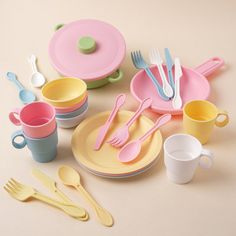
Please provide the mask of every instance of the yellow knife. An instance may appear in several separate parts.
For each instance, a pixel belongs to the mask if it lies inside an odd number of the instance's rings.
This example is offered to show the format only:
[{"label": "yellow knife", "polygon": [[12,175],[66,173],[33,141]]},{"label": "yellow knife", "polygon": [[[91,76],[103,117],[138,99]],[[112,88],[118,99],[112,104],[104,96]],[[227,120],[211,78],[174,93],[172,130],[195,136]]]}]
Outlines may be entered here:
[{"label": "yellow knife", "polygon": [[[75,206],[75,204],[62,192],[57,188],[57,185],[55,181],[51,178],[39,170],[40,169],[33,168],[32,171],[33,176],[37,178],[41,183],[56,195],[63,200],[65,204],[71,205]],[[81,212],[81,216],[78,218],[81,219],[81,217],[83,221],[83,217],[86,221],[88,219],[88,215],[86,211],[82,207],[76,206]]]}]

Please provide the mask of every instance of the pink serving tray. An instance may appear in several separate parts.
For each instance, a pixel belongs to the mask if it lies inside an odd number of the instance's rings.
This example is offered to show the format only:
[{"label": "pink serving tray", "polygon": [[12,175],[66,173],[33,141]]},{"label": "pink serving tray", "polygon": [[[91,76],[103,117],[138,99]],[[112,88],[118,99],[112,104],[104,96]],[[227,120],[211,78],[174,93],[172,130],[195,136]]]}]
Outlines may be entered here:
[{"label": "pink serving tray", "polygon": [[[224,65],[224,61],[221,58],[215,57],[208,60],[194,69],[187,68],[182,66],[183,75],[180,82],[180,92],[183,103],[183,107],[186,102],[193,100],[203,100],[207,99],[210,93],[210,86],[206,76],[208,76],[217,70]],[[152,110],[158,113],[162,114],[169,113],[173,115],[177,115],[182,114],[182,109],[177,109],[175,110],[172,106],[172,101],[165,101],[161,99],[151,81],[146,74],[144,70],[140,70],[133,78],[130,85],[130,89],[133,96],[140,102],[145,98],[151,97],[153,101],[151,107]],[[150,68],[152,72],[155,76],[159,83],[162,84],[161,79],[156,66],[151,66]],[[166,66],[163,66],[166,74],[167,74]],[[173,73],[174,75],[174,68]]]}]

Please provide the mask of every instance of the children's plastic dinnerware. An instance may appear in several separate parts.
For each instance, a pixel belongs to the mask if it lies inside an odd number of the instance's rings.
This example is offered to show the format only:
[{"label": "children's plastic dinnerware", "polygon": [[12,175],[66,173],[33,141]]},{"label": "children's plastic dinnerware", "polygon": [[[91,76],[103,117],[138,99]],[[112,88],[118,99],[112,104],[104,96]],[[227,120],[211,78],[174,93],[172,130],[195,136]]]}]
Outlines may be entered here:
[{"label": "children's plastic dinnerware", "polygon": [[49,45],[49,55],[52,64],[61,75],[68,77],[73,77],[82,79],[86,82],[89,89],[100,87],[110,83],[114,83],[122,79],[123,73],[119,68],[123,60],[124,60],[126,48],[124,39],[120,32],[116,28],[109,24],[98,20],[90,19],[85,19],[72,22],[64,25],[54,33]]},{"label": "children's plastic dinnerware", "polygon": [[112,123],[120,108],[124,103],[126,98],[126,96],[125,94],[121,94],[117,96],[113,109],[110,114],[108,118],[104,124],[100,127],[95,144],[94,149],[95,150],[99,150],[102,145],[108,131]]},{"label": "children's plastic dinnerware", "polygon": [[80,164],[82,168],[91,173],[92,174],[93,174],[100,177],[112,179],[120,179],[129,178],[142,174],[146,172],[150,169],[155,165],[157,164],[158,160],[157,158],[156,160],[155,160],[151,163],[145,167],[139,170],[132,172],[131,172],[128,174],[117,175],[109,174],[103,174],[95,171],[88,168],[87,168],[81,164]]},{"label": "children's plastic dinnerware", "polygon": [[32,54],[28,59],[29,62],[31,66],[33,72],[30,79],[31,84],[35,87],[38,88],[44,85],[46,81],[46,80],[42,73],[41,73],[37,70],[36,61],[37,60],[36,56]]},{"label": "children's plastic dinnerware", "polygon": [[116,147],[120,147],[124,145],[128,139],[129,137],[129,128],[139,117],[143,111],[150,107],[152,100],[151,98],[146,98],[140,103],[139,107],[132,118],[129,120],[127,122],[124,126],[115,131],[110,140],[106,141],[109,143],[113,146]]},{"label": "children's plastic dinnerware", "polygon": [[166,66],[167,69],[169,82],[175,94],[174,86],[175,87],[174,79],[172,70],[174,66],[174,65],[170,52],[168,48],[165,48],[164,50],[165,54]]},{"label": "children's plastic dinnerware", "polygon": [[75,78],[58,78],[60,79],[53,80],[47,83],[42,89],[42,93],[43,99],[52,105],[58,107],[64,107],[73,106],[80,102],[87,95],[86,90],[87,92],[87,87],[86,83],[82,80]]},{"label": "children's plastic dinnerware", "polygon": [[[137,69],[139,69],[144,70],[147,76],[147,78],[151,80],[153,88],[154,88],[156,92],[160,97],[162,99],[166,101],[170,100],[168,99],[170,98],[166,96],[161,85],[156,79],[149,67],[149,66],[145,60],[144,60],[142,55],[140,51],[133,51],[135,52],[131,52],[131,58],[134,65]],[[145,97],[149,97],[148,95]]]},{"label": "children's plastic dinnerware", "polygon": [[[207,99],[210,93],[210,88],[209,83],[206,77],[210,75],[224,65],[224,62],[221,58],[215,57],[208,60],[199,66],[194,69],[187,68],[182,66],[183,76],[180,83],[181,91],[181,96],[183,105],[187,102],[191,100],[203,100]],[[131,82],[130,87],[131,92],[134,97],[140,102],[147,97],[152,97],[153,101],[151,108],[155,112],[163,114],[168,113],[176,115],[182,114],[182,109],[174,109],[172,106],[172,101],[165,101],[161,99],[154,88],[152,83],[146,75],[145,71],[141,70],[134,76]],[[153,66],[150,69],[160,83],[161,81],[157,68]],[[167,75],[166,68],[164,65],[164,70]]]},{"label": "children's plastic dinnerware", "polygon": [[[37,139],[26,136],[23,131],[16,131],[12,136],[12,144],[15,148],[20,149],[24,148],[27,145],[32,154],[33,159],[38,162],[42,163],[46,163],[51,161],[54,160],[57,154],[57,149],[58,139],[57,128],[55,128],[54,132],[49,135],[49,136],[42,138],[37,138]],[[17,140],[18,136],[19,137],[23,138],[23,141],[19,142]]]},{"label": "children's plastic dinnerware", "polygon": [[[166,168],[168,178],[175,183],[180,184],[184,184],[189,182],[193,178],[196,168],[199,166],[204,169],[208,169],[212,166],[213,162],[213,154],[208,150],[203,148],[200,142],[194,137],[190,135],[186,134],[176,134],[167,138],[164,143],[164,161]],[[205,157],[209,160],[206,162]]]},{"label": "children's plastic dinnerware", "polygon": [[221,127],[223,127],[227,125],[229,121],[229,117],[227,112],[219,109],[213,104],[211,102],[204,100],[193,100],[186,104],[185,105],[183,109],[183,125],[185,132],[195,137],[203,144],[207,143],[210,137],[213,130],[214,126]]},{"label": "children's plastic dinnerware", "polygon": [[[111,111],[107,111],[95,115],[84,120],[75,130],[72,136],[72,150],[75,158],[80,165],[92,172],[98,175],[101,175],[105,177],[110,176],[114,176],[118,178],[131,174],[139,174],[138,171],[143,170],[149,166],[153,162],[158,160],[162,145],[162,138],[161,133],[159,130],[143,143],[141,153],[134,161],[125,164],[120,162],[117,158],[119,150],[113,147],[108,143],[104,143],[102,148],[97,151],[93,150],[94,144],[95,143],[100,126],[106,121]],[[141,136],[153,127],[154,123],[148,118],[142,115],[137,123],[136,121],[130,128],[130,139],[136,139]],[[108,139],[112,136],[112,131],[124,125],[134,114],[134,112],[126,111],[123,110],[118,113],[107,134]]]},{"label": "children's plastic dinnerware", "polygon": [[167,123],[167,122],[171,120],[171,116],[170,114],[166,114],[164,115],[163,115],[156,121],[155,125],[142,136],[137,139],[126,144],[119,152],[118,157],[119,161],[126,163],[127,162],[133,161],[139,154],[141,150],[141,146],[144,141],[160,127]]},{"label": "children's plastic dinnerware", "polygon": [[88,107],[84,112],[74,117],[70,118],[60,118],[56,117],[56,121],[58,125],[58,127],[63,128],[72,128],[78,125],[85,117],[86,113],[88,109]]},{"label": "children's plastic dinnerware", "polygon": [[17,80],[16,74],[15,74],[11,72],[7,72],[7,76],[8,80],[12,81],[17,87],[19,91],[19,98],[23,104],[27,104],[32,102],[36,100],[36,96],[30,91],[25,89],[21,83]]},{"label": "children's plastic dinnerware", "polygon": [[79,173],[76,170],[69,166],[61,166],[58,171],[58,175],[61,180],[63,183],[65,185],[73,187],[81,193],[82,195],[88,202],[92,207],[95,212],[97,217],[101,224],[110,227],[113,225],[113,219],[110,213],[95,201],[95,200],[85,189],[82,185],[81,182]]},{"label": "children's plastic dinnerware", "polygon": [[160,77],[162,81],[162,88],[164,93],[168,98],[172,98],[174,94],[173,90],[167,79],[167,77],[163,69],[163,65],[162,67],[163,61],[158,50],[154,49],[152,49],[149,54],[149,59],[152,64],[157,66],[160,76]]},{"label": "children's plastic dinnerware", "polygon": [[58,188],[57,183],[56,181],[38,169],[34,168],[33,167],[32,172],[33,176],[39,180],[42,184],[43,185],[51,191],[56,197],[60,199],[60,201],[66,204],[75,206],[80,214],[80,216],[75,218],[83,221],[87,221],[89,217],[89,216],[85,209],[77,205],[72,201]]},{"label": "children's plastic dinnerware", "polygon": [[88,95],[86,91],[86,94],[85,94],[83,99],[79,102],[76,104],[72,106],[66,107],[56,107],[54,106],[55,109],[57,114],[61,114],[68,113],[72,112],[78,109],[85,103],[88,98]]},{"label": "children's plastic dinnerware", "polygon": [[17,126],[22,126],[22,129],[26,135],[32,138],[41,138],[46,137],[51,134],[55,130],[56,126],[55,114],[55,110],[50,104],[43,102],[37,101],[39,102],[34,102],[26,105],[21,109],[16,108],[11,113],[10,111],[9,117],[10,121]]},{"label": "children's plastic dinnerware", "polygon": [[174,109],[180,109],[182,106],[182,99],[180,94],[181,94],[182,87],[181,89],[180,85],[180,81],[182,77],[182,75],[183,75],[181,66],[179,58],[175,58],[175,88],[175,92],[174,96],[172,100],[172,104]]},{"label": "children's plastic dinnerware", "polygon": [[86,102],[78,109],[72,112],[59,114],[57,112],[56,117],[56,118],[60,118],[64,119],[71,118],[75,117],[81,114],[87,110],[88,108],[88,102],[86,99]]},{"label": "children's plastic dinnerware", "polygon": [[28,202],[32,199],[36,199],[40,201],[50,205],[63,211],[70,216],[74,218],[78,218],[81,214],[81,210],[77,207],[73,205],[68,204],[64,204],[64,203],[51,198],[47,196],[42,194],[33,188],[31,187],[18,182],[15,179],[11,178],[4,187],[4,188],[13,198],[23,202]]}]

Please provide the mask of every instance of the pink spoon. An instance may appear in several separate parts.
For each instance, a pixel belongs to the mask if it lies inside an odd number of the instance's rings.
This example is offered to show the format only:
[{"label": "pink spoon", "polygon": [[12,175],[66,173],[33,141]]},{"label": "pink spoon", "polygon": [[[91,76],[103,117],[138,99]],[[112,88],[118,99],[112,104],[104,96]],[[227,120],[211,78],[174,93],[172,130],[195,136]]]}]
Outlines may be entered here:
[{"label": "pink spoon", "polygon": [[164,114],[158,119],[152,128],[148,131],[141,137],[137,139],[126,144],[120,151],[118,155],[118,157],[119,161],[124,162],[129,162],[133,160],[137,157],[141,150],[141,146],[144,141],[160,127],[165,124],[172,119],[170,114]]}]

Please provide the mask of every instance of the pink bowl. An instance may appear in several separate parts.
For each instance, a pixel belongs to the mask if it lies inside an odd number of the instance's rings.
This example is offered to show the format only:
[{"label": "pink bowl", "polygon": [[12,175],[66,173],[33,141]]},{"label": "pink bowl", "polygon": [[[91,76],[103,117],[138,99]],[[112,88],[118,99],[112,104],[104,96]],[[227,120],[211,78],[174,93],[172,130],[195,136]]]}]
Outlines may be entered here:
[{"label": "pink bowl", "polygon": [[54,107],[56,111],[56,113],[59,113],[60,114],[72,112],[78,109],[86,102],[88,96],[87,92],[85,97],[84,95],[84,98],[78,103],[72,106],[68,107],[59,107],[61,108],[57,107]]}]

